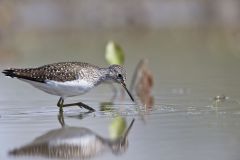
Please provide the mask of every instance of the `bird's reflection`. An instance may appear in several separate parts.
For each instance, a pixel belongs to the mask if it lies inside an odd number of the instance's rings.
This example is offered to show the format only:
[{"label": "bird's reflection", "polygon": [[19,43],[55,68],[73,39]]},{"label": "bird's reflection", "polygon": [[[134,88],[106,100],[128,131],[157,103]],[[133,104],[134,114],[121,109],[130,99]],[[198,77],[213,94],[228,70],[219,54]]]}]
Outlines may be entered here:
[{"label": "bird's reflection", "polygon": [[52,130],[43,135],[38,137],[32,142],[19,148],[14,149],[9,152],[10,155],[19,156],[44,156],[50,158],[83,159],[94,157],[104,152],[109,151],[117,155],[125,152],[128,147],[128,142],[127,137],[130,130],[134,122],[134,118],[131,122],[129,126],[121,137],[113,140],[112,139],[104,138],[93,131],[87,128],[81,127],[73,127],[65,125],[64,118],[63,114],[59,114],[58,118],[59,122],[62,126],[62,127],[58,129]]}]

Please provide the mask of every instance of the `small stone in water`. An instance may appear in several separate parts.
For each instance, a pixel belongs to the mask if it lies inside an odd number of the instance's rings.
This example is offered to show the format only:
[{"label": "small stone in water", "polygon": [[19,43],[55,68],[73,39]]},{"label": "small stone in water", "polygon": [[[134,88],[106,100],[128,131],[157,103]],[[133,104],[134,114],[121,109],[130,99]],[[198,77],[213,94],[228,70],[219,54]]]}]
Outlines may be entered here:
[{"label": "small stone in water", "polygon": [[216,96],[212,99],[215,101],[224,101],[229,99],[230,98],[224,95],[219,95],[217,96]]}]

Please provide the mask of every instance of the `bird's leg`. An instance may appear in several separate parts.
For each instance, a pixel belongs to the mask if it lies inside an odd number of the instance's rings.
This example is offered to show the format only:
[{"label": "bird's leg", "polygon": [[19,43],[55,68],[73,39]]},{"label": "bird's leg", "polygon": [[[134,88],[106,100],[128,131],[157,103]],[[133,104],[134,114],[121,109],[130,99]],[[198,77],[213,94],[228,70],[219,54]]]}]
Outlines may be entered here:
[{"label": "bird's leg", "polygon": [[59,108],[59,112],[63,112],[63,107],[76,106],[82,107],[92,112],[96,111],[95,110],[89,106],[81,102],[74,103],[68,104],[64,104],[64,102],[63,98],[60,98],[57,104],[57,105],[60,109]]},{"label": "bird's leg", "polygon": [[63,103],[63,107],[76,106],[78,106],[82,108],[82,107],[92,112],[96,111],[95,110],[89,106],[81,102],[76,102],[78,103],[64,104]]}]

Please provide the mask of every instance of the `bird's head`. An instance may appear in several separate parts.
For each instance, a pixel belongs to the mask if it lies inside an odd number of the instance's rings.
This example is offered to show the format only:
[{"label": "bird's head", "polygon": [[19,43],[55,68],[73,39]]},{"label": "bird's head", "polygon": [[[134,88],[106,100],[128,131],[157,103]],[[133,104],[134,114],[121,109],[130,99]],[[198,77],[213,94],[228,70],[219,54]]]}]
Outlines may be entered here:
[{"label": "bird's head", "polygon": [[126,86],[126,72],[124,68],[122,66],[118,65],[112,65],[110,66],[109,67],[109,78],[117,83],[120,83],[124,88],[132,100],[133,102],[134,100],[131,94],[128,90]]},{"label": "bird's head", "polygon": [[109,75],[113,81],[117,82],[118,83],[124,83],[125,85],[126,79],[126,72],[124,68],[122,66],[118,65],[111,65],[109,68]]}]

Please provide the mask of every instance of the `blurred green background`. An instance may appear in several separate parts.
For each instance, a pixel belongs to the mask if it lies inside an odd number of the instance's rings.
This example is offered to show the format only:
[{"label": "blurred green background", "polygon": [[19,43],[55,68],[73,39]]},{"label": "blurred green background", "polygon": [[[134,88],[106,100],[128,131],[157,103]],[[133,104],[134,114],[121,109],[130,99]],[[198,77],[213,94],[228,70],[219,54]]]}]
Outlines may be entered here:
[{"label": "blurred green background", "polygon": [[[161,73],[163,82],[172,79],[179,79],[180,73],[188,72],[189,77],[183,76],[186,80],[190,77],[195,77],[197,80],[216,72],[215,79],[219,71],[225,74],[238,70],[239,66],[240,52],[240,32],[239,28],[240,24],[240,1],[232,0],[227,1],[223,0],[214,1],[210,0],[194,0],[190,1],[182,0],[158,0],[140,1],[136,0],[128,1],[90,0],[86,1],[82,0],[11,0],[2,0],[0,3],[0,64],[6,66],[26,67],[61,61],[84,61],[96,64],[102,66],[107,65],[104,56],[105,47],[108,41],[112,40],[121,45],[126,54],[126,66],[131,74],[138,61],[142,58],[148,58],[150,61],[150,66],[155,70],[158,80],[158,73]],[[209,69],[210,73],[206,73]]]},{"label": "blurred green background", "polygon": [[[206,51],[210,57],[226,53],[231,54],[240,59],[240,34],[239,30],[240,20],[240,1],[234,0],[186,0],[150,0],[146,1],[142,0],[121,1],[97,0],[72,0],[68,1],[64,0],[0,0],[0,63],[26,62],[35,61],[41,63],[41,61],[52,61],[71,60],[76,58],[82,61],[94,61],[91,63],[99,63],[99,59],[103,58],[104,47],[109,40],[114,40],[121,44],[129,56],[134,55],[136,58],[145,56],[154,50],[154,54],[162,54],[161,60],[171,55],[178,57],[187,55],[186,61],[192,58],[186,53],[196,54],[200,53],[205,55]],[[96,61],[93,59],[88,57],[95,57]],[[221,55],[217,58],[221,59]],[[173,61],[174,57],[170,57]]]}]

